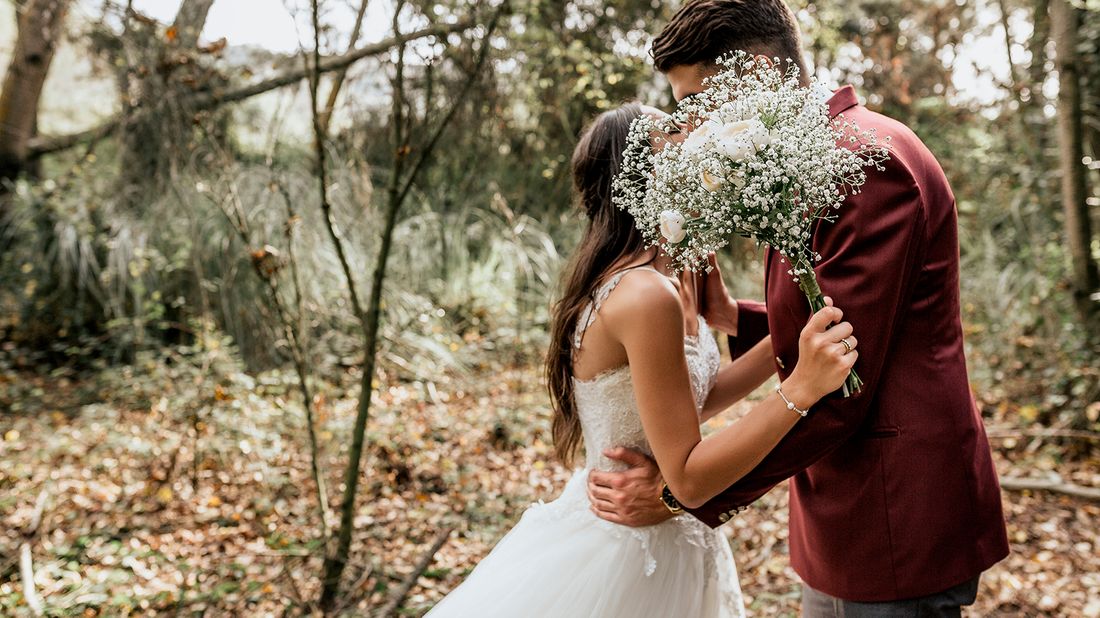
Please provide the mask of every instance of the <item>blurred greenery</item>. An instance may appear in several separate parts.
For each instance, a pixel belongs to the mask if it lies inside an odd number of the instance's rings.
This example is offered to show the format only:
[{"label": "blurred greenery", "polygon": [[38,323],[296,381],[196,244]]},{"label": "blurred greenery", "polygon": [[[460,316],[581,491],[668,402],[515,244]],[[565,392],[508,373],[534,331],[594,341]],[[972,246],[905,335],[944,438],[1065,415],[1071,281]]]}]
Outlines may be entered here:
[{"label": "blurred greenery", "polygon": [[[257,103],[195,114],[182,137],[177,122],[140,123],[142,160],[157,161],[134,176],[129,151],[113,138],[44,158],[37,172],[16,177],[5,193],[11,209],[0,273],[1,336],[42,363],[78,365],[98,358],[126,361],[138,350],[191,341],[209,329],[228,335],[248,365],[259,369],[285,362],[286,355],[260,282],[249,267],[250,252],[266,244],[294,257],[302,271],[312,355],[321,371],[346,365],[353,324],[309,184],[313,175],[307,142],[279,127],[302,111],[293,100],[274,112]],[[831,83],[854,83],[870,106],[910,124],[941,160],[956,191],[961,218],[964,310],[976,389],[999,397],[1028,398],[1054,415],[1079,410],[1098,395],[1094,359],[1067,297],[1052,97],[1057,88],[1050,42],[1032,40],[1038,0],[966,3],[878,0],[843,6],[795,3],[818,75]],[[520,362],[540,356],[548,304],[558,272],[583,223],[571,205],[568,160],[577,135],[589,118],[621,101],[637,98],[667,108],[672,100],[644,54],[649,36],[672,12],[669,2],[522,2],[493,40],[492,69],[459,113],[402,212],[386,297],[386,370],[408,377],[471,366],[482,352],[509,347]],[[367,273],[376,250],[377,186],[384,186],[392,160],[384,77],[389,57],[366,59],[351,74],[344,109],[329,148],[334,160],[333,201],[357,271]],[[69,46],[94,50],[93,77],[122,83],[165,59],[155,46],[166,28],[151,22],[120,35],[108,18],[71,23]],[[472,49],[457,34],[442,44],[420,46],[409,74],[409,111],[426,120],[438,115],[472,61]],[[249,81],[254,69],[219,52],[186,55],[175,77],[158,81],[150,97]],[[736,247],[724,259],[739,291],[758,295],[756,258],[750,248]],[[422,2],[406,9],[406,23],[470,14],[475,8],[463,1]],[[1100,45],[1100,13],[1086,9],[1080,34],[1082,59],[1095,58]],[[1013,68],[975,61],[975,53],[1004,53],[1003,9],[1010,26]],[[1094,137],[1100,124],[1095,87],[1085,87],[1086,126]],[[244,247],[231,226],[237,215],[248,224],[251,245]],[[295,205],[292,241],[285,235],[287,199]],[[1087,84],[1100,83],[1096,62],[1083,62]],[[473,332],[486,343],[466,345]]]}]

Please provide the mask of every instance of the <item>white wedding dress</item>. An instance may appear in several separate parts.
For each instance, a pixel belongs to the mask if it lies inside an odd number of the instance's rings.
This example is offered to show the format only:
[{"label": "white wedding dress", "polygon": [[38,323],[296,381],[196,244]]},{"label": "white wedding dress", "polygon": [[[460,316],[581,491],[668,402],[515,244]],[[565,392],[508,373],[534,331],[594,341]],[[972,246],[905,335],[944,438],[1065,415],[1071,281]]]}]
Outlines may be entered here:
[{"label": "white wedding dress", "polygon": [[[637,410],[629,368],[625,366],[604,372],[589,381],[574,380],[576,402],[584,436],[586,467],[576,472],[555,501],[531,505],[518,523],[462,583],[427,614],[432,618],[467,617],[642,618],[743,618],[743,602],[730,546],[722,534],[685,513],[655,526],[632,528],[601,520],[590,509],[585,487],[589,470],[619,470],[623,466],[602,456],[602,450],[620,445],[651,453]],[[721,358],[714,338],[700,316],[699,335],[685,338],[685,352],[696,401],[700,409],[714,383]],[[583,314],[573,343],[577,347],[603,302],[626,272],[618,273],[600,288]]]}]

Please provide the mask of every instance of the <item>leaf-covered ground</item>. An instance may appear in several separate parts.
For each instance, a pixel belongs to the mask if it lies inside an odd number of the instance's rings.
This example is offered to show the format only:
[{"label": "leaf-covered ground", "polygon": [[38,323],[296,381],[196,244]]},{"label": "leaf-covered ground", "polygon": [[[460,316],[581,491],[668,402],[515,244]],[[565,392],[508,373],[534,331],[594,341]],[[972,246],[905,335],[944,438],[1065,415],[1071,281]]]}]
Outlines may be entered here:
[{"label": "leaf-covered ground", "polygon": [[[301,406],[290,374],[245,375],[222,350],[182,351],[96,372],[42,374],[23,367],[15,351],[0,366],[0,615],[27,615],[18,559],[22,542],[31,543],[36,587],[50,615],[280,615],[302,611],[317,594],[321,559],[319,518]],[[460,581],[532,500],[553,498],[570,473],[553,462],[547,440],[547,409],[535,370],[483,366],[466,375],[442,377],[438,382],[383,383],[367,433],[370,446],[356,518],[357,534],[345,583],[344,610],[360,615],[384,602],[442,530],[455,529],[407,600],[404,612],[417,616]],[[974,615],[1100,617],[1100,505],[1053,494],[1004,493],[1013,554],[985,575]],[[795,616],[798,608],[798,579],[788,565],[786,492],[780,487],[726,527],[735,551],[751,616]],[[1069,443],[1006,437],[994,439],[1001,474],[1025,475],[1051,469],[1081,485],[1100,486],[1096,455]],[[337,505],[354,400],[341,386],[318,385],[317,405],[323,469],[332,505]],[[1011,433],[1012,405],[992,406],[990,423]],[[41,498],[43,515],[36,535],[24,535]]]}]

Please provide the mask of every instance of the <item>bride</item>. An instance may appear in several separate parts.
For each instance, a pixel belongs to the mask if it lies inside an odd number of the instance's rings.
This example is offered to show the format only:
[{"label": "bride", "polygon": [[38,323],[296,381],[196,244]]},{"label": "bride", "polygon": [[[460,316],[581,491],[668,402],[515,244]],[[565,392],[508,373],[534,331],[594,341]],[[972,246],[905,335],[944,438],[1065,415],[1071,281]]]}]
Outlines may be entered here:
[{"label": "bride", "polygon": [[718,346],[697,308],[693,276],[673,277],[665,255],[646,246],[630,215],[612,205],[612,180],[620,167],[631,121],[641,114],[662,114],[657,109],[628,104],[599,116],[582,136],[572,158],[574,186],[589,223],[566,276],[563,296],[554,309],[547,373],[554,410],[553,435],[557,455],[568,463],[583,441],[586,461],[554,502],[534,504],[465,581],[427,614],[433,617],[734,617],[745,615],[731,549],[721,533],[684,514],[652,526],[631,528],[602,520],[591,511],[585,483],[589,471],[621,468],[602,452],[613,447],[629,447],[653,455],[667,485],[661,496],[670,509],[701,505],[750,471],[821,397],[840,388],[858,353],[845,354],[844,338],[855,348],[851,325],[842,321],[842,311],[830,306],[813,315],[801,334],[799,364],[780,388],[736,422],[703,441],[698,424],[746,395],[768,377],[770,364],[767,339],[752,353],[721,370]]}]

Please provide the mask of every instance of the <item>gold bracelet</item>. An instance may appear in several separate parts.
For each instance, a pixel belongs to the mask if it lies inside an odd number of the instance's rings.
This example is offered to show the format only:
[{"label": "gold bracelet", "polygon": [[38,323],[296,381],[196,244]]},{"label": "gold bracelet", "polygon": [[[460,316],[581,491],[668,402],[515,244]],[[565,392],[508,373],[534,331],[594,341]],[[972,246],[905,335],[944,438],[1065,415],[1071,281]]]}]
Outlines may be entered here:
[{"label": "gold bracelet", "polygon": [[777,384],[775,387],[775,391],[786,405],[787,409],[797,413],[804,418],[808,416],[808,410],[804,410],[799,408],[785,396],[782,390],[781,384]]}]

